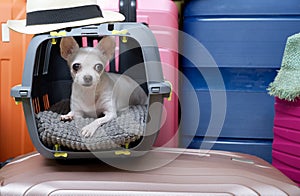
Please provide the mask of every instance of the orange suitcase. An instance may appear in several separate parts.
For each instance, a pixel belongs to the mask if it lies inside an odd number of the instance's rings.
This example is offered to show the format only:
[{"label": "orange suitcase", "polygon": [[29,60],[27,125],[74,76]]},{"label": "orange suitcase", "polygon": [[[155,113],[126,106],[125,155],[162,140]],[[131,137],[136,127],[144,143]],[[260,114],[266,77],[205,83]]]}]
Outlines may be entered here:
[{"label": "orange suitcase", "polygon": [[[177,149],[158,148],[151,151],[146,155],[138,158],[105,160],[106,164],[96,159],[66,160],[52,160],[46,159],[37,153],[35,153],[20,157],[8,164],[0,170],[0,195],[10,196],[11,195],[49,195],[53,196],[80,195],[129,195],[133,196],[138,195],[173,195],[177,196],[196,195],[272,195],[276,196],[287,195],[295,196],[300,195],[300,188],[278,170],[268,163],[259,158],[250,155],[219,151],[208,151]],[[115,167],[108,166],[113,164]]]},{"label": "orange suitcase", "polygon": [[1,36],[0,49],[0,102],[1,105],[0,110],[0,162],[12,157],[33,151],[34,149],[29,136],[21,106],[17,106],[10,95],[10,91],[11,87],[17,84],[21,84],[23,65],[28,44],[31,38],[31,36],[22,35],[8,30],[5,24],[8,19],[21,19],[25,17],[26,0],[1,0],[0,7],[0,17],[1,25],[0,38]]}]

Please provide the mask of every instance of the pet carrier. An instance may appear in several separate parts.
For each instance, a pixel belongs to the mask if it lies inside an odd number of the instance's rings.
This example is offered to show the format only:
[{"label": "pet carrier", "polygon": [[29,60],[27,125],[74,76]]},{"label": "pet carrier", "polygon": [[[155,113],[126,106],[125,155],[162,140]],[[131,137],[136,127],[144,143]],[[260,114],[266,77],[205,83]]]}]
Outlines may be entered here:
[{"label": "pet carrier", "polygon": [[[163,98],[169,96],[171,89],[169,83],[164,81],[157,44],[152,32],[145,25],[136,23],[112,23],[67,29],[60,31],[35,35],[31,41],[27,52],[22,79],[22,85],[13,87],[10,94],[17,100],[23,103],[24,112],[31,139],[37,150],[44,156],[48,158],[91,158],[96,156],[105,158],[141,156],[151,149],[160,128],[163,105]],[[60,49],[59,45],[61,38],[73,36],[81,47],[89,46],[98,41],[104,36],[115,36],[117,45],[122,42],[126,46],[119,50],[116,46],[115,57],[106,67],[106,71],[128,75],[140,85],[148,96],[146,105],[131,106],[117,115],[118,117],[98,128],[93,137],[85,138],[81,136],[80,129],[94,120],[90,118],[76,118],[70,122],[64,122],[60,120],[60,115],[69,112],[69,108],[72,80],[66,61],[60,55]],[[118,62],[122,55],[130,56],[131,58]]]}]

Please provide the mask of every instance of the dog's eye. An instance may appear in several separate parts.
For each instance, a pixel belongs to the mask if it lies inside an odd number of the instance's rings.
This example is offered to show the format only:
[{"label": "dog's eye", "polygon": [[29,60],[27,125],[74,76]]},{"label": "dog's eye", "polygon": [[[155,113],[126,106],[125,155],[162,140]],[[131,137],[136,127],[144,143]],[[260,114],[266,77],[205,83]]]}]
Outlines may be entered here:
[{"label": "dog's eye", "polygon": [[101,64],[96,64],[94,68],[97,72],[101,72],[103,69],[103,65]]},{"label": "dog's eye", "polygon": [[78,63],[76,63],[72,65],[72,69],[76,72],[81,68],[81,65]]}]

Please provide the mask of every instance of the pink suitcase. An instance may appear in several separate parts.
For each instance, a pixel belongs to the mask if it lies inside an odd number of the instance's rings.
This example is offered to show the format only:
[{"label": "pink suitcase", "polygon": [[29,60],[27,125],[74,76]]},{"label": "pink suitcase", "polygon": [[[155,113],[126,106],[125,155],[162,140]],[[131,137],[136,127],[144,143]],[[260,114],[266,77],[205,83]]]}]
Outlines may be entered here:
[{"label": "pink suitcase", "polygon": [[293,180],[300,185],[300,101],[290,102],[276,98],[275,106],[274,129],[274,135],[272,155],[272,164],[288,176]]},{"label": "pink suitcase", "polygon": [[[171,82],[173,88],[172,98],[164,103],[165,109],[164,117],[162,122],[162,126],[155,144],[155,146],[175,147],[178,146],[178,106],[178,53],[178,10],[176,5],[172,0],[136,0],[136,22],[147,24],[153,32],[157,40],[159,48],[161,60],[163,68],[163,73],[166,78],[165,79]],[[98,0],[101,9],[115,11],[120,11],[120,0]]]},{"label": "pink suitcase", "polygon": [[103,195],[129,195],[133,196],[142,195],[158,196],[171,195],[177,196],[196,195],[269,195],[280,196],[287,195],[296,196],[300,195],[300,190],[297,185],[270,164],[256,157],[244,154],[219,151],[204,151],[196,150],[158,148],[150,152],[145,156],[134,159],[119,159],[119,164],[133,166],[128,170],[117,169],[97,160],[78,160],[66,161],[48,160],[44,158],[37,153],[30,154],[16,159],[0,170],[0,195],[8,196],[17,195],[43,195],[60,196],[73,195],[71,196],[84,195],[96,196]]}]

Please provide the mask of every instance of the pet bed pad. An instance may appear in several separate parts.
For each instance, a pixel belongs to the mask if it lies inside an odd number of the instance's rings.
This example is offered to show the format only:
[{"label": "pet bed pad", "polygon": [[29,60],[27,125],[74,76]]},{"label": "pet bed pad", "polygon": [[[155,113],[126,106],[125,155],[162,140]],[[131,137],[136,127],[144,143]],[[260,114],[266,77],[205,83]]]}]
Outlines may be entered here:
[{"label": "pet bed pad", "polygon": [[60,118],[61,114],[54,111],[47,111],[39,112],[36,116],[36,120],[40,139],[45,146],[52,148],[58,144],[62,148],[77,151],[82,151],[91,150],[95,151],[100,150],[111,150],[135,141],[139,139],[143,134],[145,126],[145,122],[147,107],[140,105],[135,106],[131,106],[127,109],[119,113],[117,117],[109,122],[106,123],[99,127],[92,137],[85,138],[81,134],[81,128],[95,120],[94,118],[78,118],[71,121],[61,121]]}]

